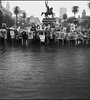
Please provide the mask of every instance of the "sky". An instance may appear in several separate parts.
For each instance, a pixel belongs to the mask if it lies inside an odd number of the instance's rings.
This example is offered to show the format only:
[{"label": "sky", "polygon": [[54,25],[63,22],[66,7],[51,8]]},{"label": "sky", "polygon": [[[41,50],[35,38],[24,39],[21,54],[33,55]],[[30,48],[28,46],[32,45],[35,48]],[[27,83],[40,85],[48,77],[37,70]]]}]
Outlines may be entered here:
[{"label": "sky", "polygon": [[[46,11],[45,2],[44,0],[42,1],[31,1],[27,0],[29,1],[23,1],[25,0],[21,1],[17,0],[19,1],[11,1],[7,0],[9,1],[2,1],[2,5],[5,7],[6,7],[6,3],[9,2],[10,8],[10,10],[13,14],[13,10],[15,6],[19,6],[21,10],[25,10],[26,13],[28,17],[32,15],[36,17],[39,17],[41,21],[44,17],[44,16],[45,15],[41,16],[41,13]],[[90,10],[88,9],[88,5],[87,7],[89,1],[83,1],[77,0],[79,1],[74,0],[76,1],[70,1],[72,0],[68,1],[63,0],[65,1],[55,1],[57,0],[53,1],[55,0],[51,1],[52,0],[48,1],[48,3],[49,7],[53,7],[53,12],[55,13],[55,17],[59,17],[60,15],[60,8],[64,7],[65,8],[67,9],[67,13],[68,17],[73,16],[72,9],[73,6],[79,6],[79,11],[76,16],[76,18],[79,14],[81,17],[83,9],[87,10],[86,11],[86,15],[90,15]]]}]

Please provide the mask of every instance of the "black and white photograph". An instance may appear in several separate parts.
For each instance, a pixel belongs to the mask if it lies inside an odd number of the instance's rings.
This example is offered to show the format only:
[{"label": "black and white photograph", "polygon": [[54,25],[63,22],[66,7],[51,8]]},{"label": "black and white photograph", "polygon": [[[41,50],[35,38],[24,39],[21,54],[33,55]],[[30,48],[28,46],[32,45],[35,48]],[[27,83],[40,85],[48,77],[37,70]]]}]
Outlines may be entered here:
[{"label": "black and white photograph", "polygon": [[90,1],[88,0],[61,0],[24,0],[0,0],[0,100],[32,100],[36,99],[38,100],[42,100],[46,99],[47,100],[51,99],[56,100],[56,99],[60,100],[81,99],[90,99]]}]

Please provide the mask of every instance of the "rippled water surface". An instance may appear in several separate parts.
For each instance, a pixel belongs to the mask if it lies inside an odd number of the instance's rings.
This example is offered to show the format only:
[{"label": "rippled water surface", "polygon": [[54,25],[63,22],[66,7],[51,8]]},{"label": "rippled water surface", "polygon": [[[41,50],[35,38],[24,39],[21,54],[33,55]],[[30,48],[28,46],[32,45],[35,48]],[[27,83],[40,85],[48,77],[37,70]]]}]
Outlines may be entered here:
[{"label": "rippled water surface", "polygon": [[0,49],[0,97],[1,99],[5,98],[12,99],[22,99],[20,98],[27,99],[66,99],[70,98],[69,99],[75,98],[73,99],[82,98],[89,98],[90,100],[90,45],[89,47],[81,46],[76,47],[74,46],[68,47],[62,46],[64,47],[58,46],[40,46],[20,47],[7,47],[1,46]]}]

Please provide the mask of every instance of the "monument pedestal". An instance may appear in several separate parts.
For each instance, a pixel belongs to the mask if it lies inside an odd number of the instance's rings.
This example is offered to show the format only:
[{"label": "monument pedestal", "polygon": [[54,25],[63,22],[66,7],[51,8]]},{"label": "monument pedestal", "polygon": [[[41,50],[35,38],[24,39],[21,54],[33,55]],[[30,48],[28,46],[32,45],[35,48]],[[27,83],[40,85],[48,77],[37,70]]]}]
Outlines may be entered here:
[{"label": "monument pedestal", "polygon": [[43,18],[43,21],[42,19],[43,24],[47,26],[48,25],[52,26],[50,27],[55,27],[56,19],[54,18]]}]

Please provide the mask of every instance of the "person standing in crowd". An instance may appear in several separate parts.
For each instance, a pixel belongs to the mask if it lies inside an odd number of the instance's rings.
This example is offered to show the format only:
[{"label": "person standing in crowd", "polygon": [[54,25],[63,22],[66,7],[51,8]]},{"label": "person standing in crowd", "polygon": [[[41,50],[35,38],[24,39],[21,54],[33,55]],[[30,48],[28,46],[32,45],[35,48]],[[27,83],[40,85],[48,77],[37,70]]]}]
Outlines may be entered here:
[{"label": "person standing in crowd", "polygon": [[11,40],[10,31],[9,27],[7,30],[7,43],[10,44]]},{"label": "person standing in crowd", "polygon": [[7,30],[5,30],[4,36],[5,42],[5,46],[7,43]]},{"label": "person standing in crowd", "polygon": [[33,32],[31,31],[29,32],[28,33],[28,45],[31,45],[33,40]]},{"label": "person standing in crowd", "polygon": [[90,44],[90,29],[89,27],[87,34],[88,32],[88,41]]},{"label": "person standing in crowd", "polygon": [[36,26],[33,22],[32,24],[31,30],[33,33],[33,44],[36,44],[36,36],[37,38],[36,30]]},{"label": "person standing in crowd", "polygon": [[49,43],[50,37],[49,38],[50,34],[50,31],[47,27],[45,30],[45,42],[48,43]]},{"label": "person standing in crowd", "polygon": [[2,35],[2,42],[0,43],[5,44],[6,42],[7,37],[7,33],[6,29],[2,29],[1,31]]},{"label": "person standing in crowd", "polygon": [[27,40],[27,36],[26,31],[23,31],[22,34],[22,44],[25,45],[26,45]]},{"label": "person standing in crowd", "polygon": [[36,26],[33,22],[32,24],[31,31],[37,32],[36,31]]},{"label": "person standing in crowd", "polygon": [[39,35],[40,39],[40,43],[43,44],[45,43],[45,35],[43,31],[39,33],[41,34]]},{"label": "person standing in crowd", "polygon": [[37,25],[36,31],[37,35],[36,43],[40,43],[40,37],[39,36],[42,31],[40,29],[40,25]]},{"label": "person standing in crowd", "polygon": [[1,30],[1,44],[5,44],[6,43],[5,40],[6,40],[5,37],[6,33],[7,35],[6,26],[4,24]]},{"label": "person standing in crowd", "polygon": [[10,29],[10,33],[12,44],[13,46],[14,44],[15,38],[15,34],[14,29]]},{"label": "person standing in crowd", "polygon": [[20,45],[22,45],[22,31],[20,29],[18,33],[18,39],[20,40],[18,40]]},{"label": "person standing in crowd", "polygon": [[50,36],[50,44],[53,44],[54,40],[53,39],[53,33],[54,29],[52,28],[51,27]]},{"label": "person standing in crowd", "polygon": [[2,32],[0,28],[0,46],[2,43]]},{"label": "person standing in crowd", "polygon": [[15,43],[17,46],[18,42],[18,32],[16,28],[14,32],[15,34]]}]

